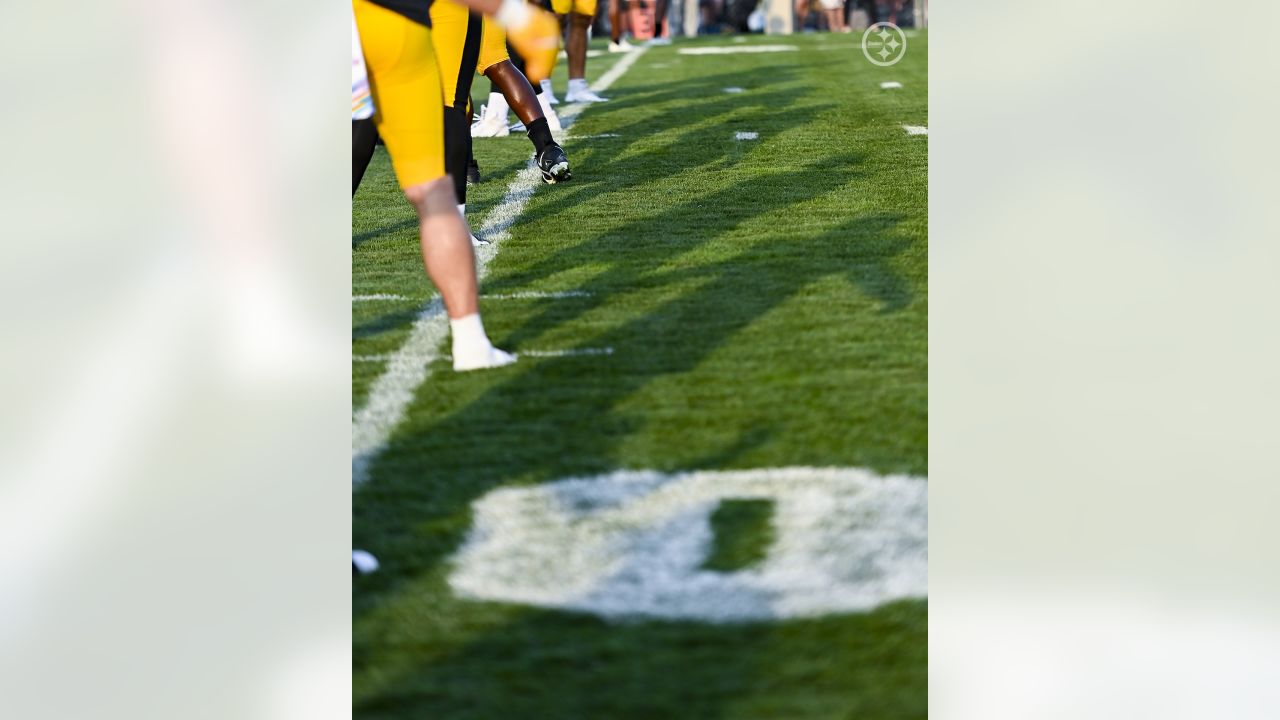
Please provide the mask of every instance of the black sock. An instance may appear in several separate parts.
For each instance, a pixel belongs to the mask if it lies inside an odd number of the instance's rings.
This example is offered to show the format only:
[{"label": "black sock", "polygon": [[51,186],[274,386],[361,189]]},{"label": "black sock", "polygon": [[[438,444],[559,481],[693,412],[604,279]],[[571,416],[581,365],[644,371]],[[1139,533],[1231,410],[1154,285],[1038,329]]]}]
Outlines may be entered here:
[{"label": "black sock", "polygon": [[543,117],[528,124],[527,129],[527,135],[534,144],[536,149],[536,152],[539,157],[548,146],[556,144],[549,129],[547,119]]}]

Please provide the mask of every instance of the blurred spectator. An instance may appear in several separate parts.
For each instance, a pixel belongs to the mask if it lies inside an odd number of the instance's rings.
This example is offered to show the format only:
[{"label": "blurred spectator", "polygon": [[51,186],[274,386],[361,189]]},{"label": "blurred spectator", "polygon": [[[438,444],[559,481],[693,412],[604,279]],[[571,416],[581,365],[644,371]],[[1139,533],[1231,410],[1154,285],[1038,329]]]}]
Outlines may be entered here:
[{"label": "blurred spectator", "polygon": [[795,9],[795,32],[823,30],[848,32],[861,29],[878,22],[890,22],[901,27],[915,27],[915,0],[851,0],[839,2],[831,0],[796,0]]},{"label": "blurred spectator", "polygon": [[[846,9],[844,0],[817,0],[816,7],[820,19],[816,29],[824,29],[831,32],[850,32],[845,20]],[[805,29],[806,22],[811,10],[810,0],[796,0],[796,30],[801,31]]]},{"label": "blurred spectator", "polygon": [[[826,30],[837,32],[850,32],[863,29],[877,22],[891,22],[903,28],[923,25],[928,0],[794,0],[795,32]],[[727,33],[759,33],[763,31],[766,11],[764,0],[671,0],[665,3],[660,0],[649,0],[643,3],[646,8],[667,6],[663,18],[654,18],[653,27],[660,38],[664,19],[669,25],[667,32],[670,36],[694,34],[684,24],[686,3],[698,3],[697,35],[711,35]],[[611,39],[610,50],[625,51],[631,49],[626,38],[636,39],[636,33],[630,31],[635,18],[628,18],[628,11],[635,0],[600,0],[608,3],[608,9],[598,13],[593,31],[596,36],[605,36]]]}]

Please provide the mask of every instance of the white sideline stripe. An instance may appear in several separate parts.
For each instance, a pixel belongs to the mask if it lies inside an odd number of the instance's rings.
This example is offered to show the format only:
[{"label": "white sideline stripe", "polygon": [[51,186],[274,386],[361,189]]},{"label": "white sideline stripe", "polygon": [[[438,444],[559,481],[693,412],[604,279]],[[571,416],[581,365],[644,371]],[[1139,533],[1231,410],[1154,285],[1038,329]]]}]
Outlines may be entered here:
[{"label": "white sideline stripe", "polygon": [[[523,357],[566,357],[589,356],[605,356],[614,354],[614,348],[610,347],[600,348],[577,348],[554,350],[525,350],[517,351],[517,355]],[[385,362],[396,358],[397,354],[370,354],[366,355],[352,355],[353,362]],[[421,356],[418,360],[427,363],[439,360],[451,361],[451,356],[442,354]]]},{"label": "white sideline stripe", "polygon": [[367,295],[356,295],[352,297],[352,302],[392,301],[409,300],[407,296],[392,294],[371,294]]},{"label": "white sideline stripe", "polygon": [[753,140],[758,139],[759,136],[757,132],[748,132],[740,131],[736,133],[735,138],[737,140]]},{"label": "white sideline stripe", "polygon": [[749,53],[765,53],[795,51],[798,46],[784,45],[751,45],[747,46],[719,46],[678,49],[678,54],[689,55],[715,55]]},{"label": "white sideline stripe", "polygon": [[437,297],[429,302],[416,319],[408,339],[396,352],[388,356],[386,367],[370,388],[366,402],[354,415],[352,425],[352,480],[354,488],[365,481],[370,464],[385,447],[392,431],[402,418],[417,388],[428,376],[431,363],[438,358],[438,350],[448,335],[448,324],[442,301]]},{"label": "white sideline stripe", "polygon": [[[623,470],[595,476],[564,479],[542,485],[496,488],[472,503],[473,527],[452,560],[448,582],[458,597],[590,612],[608,619],[646,617],[725,622],[756,621],[866,611],[895,600],[927,597],[928,563],[927,480],[903,475],[882,476],[861,468],[786,467],[733,471],[660,472]],[[715,540],[709,518],[723,500],[771,500],[774,539],[763,561],[731,573],[702,568]]]},{"label": "white sideline stripe", "polygon": [[726,87],[722,89],[723,92],[733,94],[744,93],[745,91],[743,88],[734,86],[735,87]]},{"label": "white sideline stripe", "polygon": [[887,81],[880,83],[879,87],[883,89],[898,89],[903,87],[902,83],[895,81]]},{"label": "white sideline stripe", "polygon": [[928,133],[927,127],[922,126],[902,125],[903,129],[910,135],[927,135]]},{"label": "white sideline stripe", "polygon": [[565,139],[570,140],[585,140],[603,138],[613,138],[620,137],[620,135],[616,133],[603,133],[603,134],[576,136],[566,136]]},{"label": "white sideline stripe", "polygon": [[[402,419],[418,387],[429,377],[431,364],[441,357],[441,347],[448,336],[448,324],[442,301],[437,297],[428,302],[415,321],[408,339],[387,361],[382,373],[371,386],[365,404],[354,414],[352,424],[352,474],[353,490],[365,481],[371,463],[384,450],[392,432]],[[489,240],[489,244],[475,248],[477,281],[483,280],[490,262],[536,188],[542,184],[541,174],[531,159],[529,164],[511,181],[501,202],[490,211],[478,233]],[[648,48],[641,48],[628,54],[609,69],[590,87],[597,92],[604,91],[626,72]],[[562,125],[566,131],[586,106],[580,103],[567,106],[561,113]]]}]

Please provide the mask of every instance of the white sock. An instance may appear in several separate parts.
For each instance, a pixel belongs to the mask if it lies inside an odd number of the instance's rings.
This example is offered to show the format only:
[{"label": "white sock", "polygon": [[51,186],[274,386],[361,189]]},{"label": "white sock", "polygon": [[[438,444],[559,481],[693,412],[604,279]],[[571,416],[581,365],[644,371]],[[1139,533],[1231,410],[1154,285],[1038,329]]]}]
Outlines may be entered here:
[{"label": "white sock", "polygon": [[549,93],[554,94],[552,86],[550,79],[543,79],[540,83],[542,89],[544,93]]},{"label": "white sock", "polygon": [[453,366],[455,371],[465,371],[499,367],[516,362],[517,356],[493,347],[484,330],[479,314],[474,313],[465,317],[451,320],[452,338]]},{"label": "white sock", "polygon": [[493,113],[505,121],[509,108],[506,98],[501,93],[491,92],[488,99],[488,112]]},{"label": "white sock", "polygon": [[474,313],[457,319],[449,319],[452,333],[452,349],[455,360],[459,358],[471,359],[479,355],[486,357],[492,348],[492,344],[486,334],[479,313]]},{"label": "white sock", "polygon": [[585,78],[570,78],[568,85],[568,93],[582,92],[588,89]]},{"label": "white sock", "polygon": [[539,104],[548,123],[548,128],[553,132],[558,132],[563,129],[562,125],[554,108],[549,102],[546,94],[537,96],[539,100]]},{"label": "white sock", "polygon": [[[470,229],[469,223],[467,222],[469,238],[473,247],[477,247],[490,244],[488,242],[478,239]],[[466,203],[462,203],[457,205],[459,213],[466,222]]]}]

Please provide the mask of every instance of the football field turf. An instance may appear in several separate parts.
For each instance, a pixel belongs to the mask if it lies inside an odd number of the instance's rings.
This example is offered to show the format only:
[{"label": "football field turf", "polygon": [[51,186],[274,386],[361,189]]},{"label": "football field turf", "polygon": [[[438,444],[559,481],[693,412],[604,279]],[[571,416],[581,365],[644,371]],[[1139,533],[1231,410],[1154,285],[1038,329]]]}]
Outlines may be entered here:
[{"label": "football field turf", "polygon": [[[866,61],[855,34],[696,39],[645,51],[603,94],[613,100],[585,108],[565,135],[575,179],[526,191],[517,178],[532,150],[523,133],[475,142],[483,182],[469,189],[468,214],[474,228],[510,226],[486,260],[480,308],[494,344],[522,355],[508,368],[455,375],[448,365],[446,335],[427,333],[434,292],[422,269],[414,213],[396,188],[385,151],[380,147],[352,207],[353,441],[359,448],[352,545],[377,554],[382,569],[354,579],[353,696],[358,718],[921,718],[927,715],[927,603],[922,593],[864,610],[741,620],[598,613],[533,601],[516,603],[467,596],[450,585],[484,499],[492,493],[629,470],[730,471],[793,467],[860,468],[881,475],[927,478],[927,135],[909,134],[904,125],[927,127],[927,32],[919,31],[900,64],[882,69]],[[703,569],[714,574],[751,570],[780,538],[775,504],[727,492],[708,521],[712,537]],[[779,52],[688,55],[690,48],[765,46],[793,47]],[[588,79],[599,78],[625,56],[604,54],[587,61]],[[489,83],[478,77],[473,98],[483,104]],[[563,96],[564,60],[554,79]]]}]

